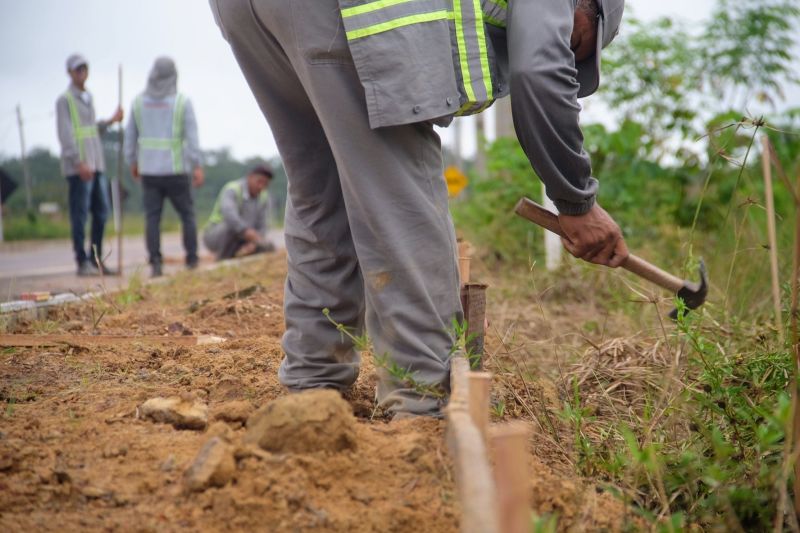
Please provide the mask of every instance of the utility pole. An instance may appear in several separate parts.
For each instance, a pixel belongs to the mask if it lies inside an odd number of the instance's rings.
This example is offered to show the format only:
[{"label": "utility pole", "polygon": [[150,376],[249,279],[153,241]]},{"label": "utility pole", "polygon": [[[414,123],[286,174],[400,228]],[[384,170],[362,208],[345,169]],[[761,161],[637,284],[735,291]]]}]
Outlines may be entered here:
[{"label": "utility pole", "polygon": [[16,107],[21,150],[21,159],[25,184],[26,198],[26,207],[29,214],[32,212],[32,204],[31,181],[27,162],[22,113],[20,103]]}]

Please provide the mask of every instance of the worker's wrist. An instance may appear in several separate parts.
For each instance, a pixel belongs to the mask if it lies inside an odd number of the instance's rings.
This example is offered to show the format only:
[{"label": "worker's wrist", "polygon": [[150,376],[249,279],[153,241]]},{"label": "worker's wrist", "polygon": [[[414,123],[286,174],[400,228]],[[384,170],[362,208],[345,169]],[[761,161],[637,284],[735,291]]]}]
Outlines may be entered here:
[{"label": "worker's wrist", "polygon": [[554,203],[560,214],[572,216],[578,216],[589,212],[596,202],[596,196],[592,196],[581,202],[572,202],[561,200],[554,200]]}]

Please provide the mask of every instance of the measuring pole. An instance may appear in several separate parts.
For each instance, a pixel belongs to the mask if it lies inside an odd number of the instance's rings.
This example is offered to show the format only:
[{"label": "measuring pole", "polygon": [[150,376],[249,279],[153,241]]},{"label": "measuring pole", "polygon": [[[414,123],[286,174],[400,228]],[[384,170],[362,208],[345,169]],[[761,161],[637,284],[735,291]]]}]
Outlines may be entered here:
[{"label": "measuring pole", "polygon": [[27,162],[22,113],[20,103],[16,107],[17,118],[21,149],[21,163],[22,163],[26,195],[26,207],[29,214],[32,210],[32,203],[31,182],[29,170]]},{"label": "measuring pole", "polygon": [[770,251],[770,260],[775,326],[778,332],[780,339],[783,340],[784,336],[780,287],[779,271],[775,216],[774,196],[773,192],[770,151],[770,140],[765,134],[762,138],[763,153],[762,156],[762,161],[765,189],[765,193],[768,235]]},{"label": "measuring pole", "polygon": [[[113,195],[116,200],[116,207],[114,211],[115,228],[117,233],[117,240],[118,272],[121,277],[123,274],[123,215],[122,189],[121,185],[124,165],[123,158],[123,150],[124,132],[123,121],[120,121],[118,130],[117,174],[113,189]],[[118,68],[118,105],[121,109],[123,105],[123,72],[121,63]]]}]

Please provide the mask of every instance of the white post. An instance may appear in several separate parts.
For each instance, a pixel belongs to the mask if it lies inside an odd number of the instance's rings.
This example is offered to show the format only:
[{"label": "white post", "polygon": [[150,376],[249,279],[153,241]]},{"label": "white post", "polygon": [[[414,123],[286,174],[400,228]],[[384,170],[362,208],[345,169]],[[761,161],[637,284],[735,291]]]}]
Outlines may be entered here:
[{"label": "white post", "polygon": [[[550,231],[544,230],[545,258],[546,256],[545,264],[548,271],[553,271],[560,268],[562,259],[562,245],[560,237]],[[543,194],[543,203],[545,208],[553,212],[558,212],[554,204],[544,192]]]},{"label": "white post", "polygon": [[31,181],[30,174],[27,162],[26,149],[24,134],[24,125],[20,103],[16,107],[19,134],[21,149],[21,160],[23,171],[25,185],[26,201],[26,207],[29,215],[33,208],[32,203]]}]

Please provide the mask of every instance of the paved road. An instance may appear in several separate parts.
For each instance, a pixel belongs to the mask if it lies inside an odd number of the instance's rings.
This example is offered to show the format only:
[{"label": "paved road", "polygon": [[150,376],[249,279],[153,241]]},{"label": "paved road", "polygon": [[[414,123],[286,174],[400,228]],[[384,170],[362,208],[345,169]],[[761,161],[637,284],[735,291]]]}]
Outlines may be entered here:
[{"label": "paved road", "polygon": [[[0,302],[16,299],[22,292],[39,291],[49,291],[54,294],[65,292],[73,292],[80,294],[105,288],[110,290],[127,284],[130,276],[139,271],[144,278],[150,275],[143,235],[123,237],[124,265],[123,276],[99,278],[100,277],[82,278],[76,276],[70,241],[63,240],[32,241],[0,243]],[[162,234],[162,253],[164,257],[165,274],[170,274],[183,269],[184,256],[179,233]],[[107,244],[110,255],[108,262],[112,267],[117,267],[116,240]],[[270,231],[270,238],[281,249],[284,245],[282,230]],[[212,263],[212,256],[201,244],[201,263]]]}]

